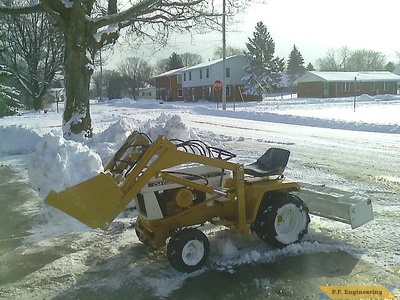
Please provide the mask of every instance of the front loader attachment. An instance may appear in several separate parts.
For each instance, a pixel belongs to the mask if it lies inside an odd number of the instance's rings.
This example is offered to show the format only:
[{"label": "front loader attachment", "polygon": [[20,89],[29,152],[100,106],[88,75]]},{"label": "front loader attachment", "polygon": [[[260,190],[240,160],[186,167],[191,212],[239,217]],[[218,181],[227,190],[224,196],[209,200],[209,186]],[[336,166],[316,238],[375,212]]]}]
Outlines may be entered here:
[{"label": "front loader attachment", "polygon": [[[192,163],[213,167],[223,170],[230,170],[237,172],[237,164],[226,162],[235,155],[215,147],[208,146],[196,140],[186,142],[178,140],[171,141],[161,135],[153,143],[145,134],[134,131],[128,138],[106,166],[104,172],[94,177],[60,192],[51,191],[45,200],[46,203],[55,207],[91,227],[105,229],[118,215],[142,190],[153,179],[157,178],[157,183],[162,185],[166,177],[170,182],[177,184],[176,188],[183,186],[191,187],[194,180],[200,180],[204,183],[195,186],[199,191],[215,193],[214,189],[206,186],[212,181],[208,173],[203,176],[197,176],[171,170],[172,167],[185,165],[187,170]],[[181,182],[184,176],[193,179]],[[167,176],[168,171],[178,176]],[[154,204],[159,205],[156,201]]]},{"label": "front loader attachment", "polygon": [[97,228],[106,229],[119,213],[124,209],[126,205],[121,203],[121,198],[123,197],[123,193],[114,180],[110,173],[102,173],[90,179],[69,188],[59,193],[51,191],[45,200],[46,203],[55,207],[87,225],[93,228]]},{"label": "front loader attachment", "polygon": [[143,154],[149,148],[150,140],[147,136],[134,130],[128,137],[121,147],[105,167],[105,172],[60,192],[51,191],[45,200],[46,203],[53,206],[91,227],[105,229],[126,206],[131,199],[124,198],[125,193],[121,187],[123,182],[126,178],[127,171],[134,167]]}]

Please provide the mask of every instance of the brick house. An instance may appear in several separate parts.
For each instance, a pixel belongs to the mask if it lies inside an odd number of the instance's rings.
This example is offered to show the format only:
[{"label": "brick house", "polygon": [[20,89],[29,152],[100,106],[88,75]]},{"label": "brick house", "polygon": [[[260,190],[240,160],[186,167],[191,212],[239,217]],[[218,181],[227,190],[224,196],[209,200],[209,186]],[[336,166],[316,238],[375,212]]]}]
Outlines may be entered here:
[{"label": "brick house", "polygon": [[165,72],[154,77],[155,81],[156,93],[156,99],[166,101],[180,101],[184,100],[182,88],[182,71],[186,68],[180,68]]},{"label": "brick house", "polygon": [[400,76],[387,71],[355,72],[327,72],[309,71],[293,83],[297,85],[297,94],[299,98],[305,98],[309,97],[318,98],[324,98],[328,97],[333,98],[339,97],[356,96],[364,94],[372,95],[383,94],[397,94],[398,84],[400,81]]},{"label": "brick house", "polygon": [[[222,92],[214,90],[213,84],[217,79],[222,81],[223,69],[223,59],[217,59],[186,68],[181,70],[182,76],[182,86],[184,98],[185,101],[194,101],[203,100],[216,101],[220,102],[222,99]],[[242,78],[247,75],[243,69],[248,63],[246,59],[243,55],[234,55],[226,58],[226,102],[236,102],[261,100],[261,96],[243,95],[243,85]]]}]

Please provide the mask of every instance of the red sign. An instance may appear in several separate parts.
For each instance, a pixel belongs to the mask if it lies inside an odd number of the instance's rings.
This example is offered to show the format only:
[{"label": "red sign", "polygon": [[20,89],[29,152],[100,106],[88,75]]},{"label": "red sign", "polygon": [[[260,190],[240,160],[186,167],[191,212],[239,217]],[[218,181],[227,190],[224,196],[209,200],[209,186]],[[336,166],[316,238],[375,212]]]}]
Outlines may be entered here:
[{"label": "red sign", "polygon": [[214,89],[217,91],[223,90],[222,89],[222,81],[218,80],[216,80],[213,84]]}]

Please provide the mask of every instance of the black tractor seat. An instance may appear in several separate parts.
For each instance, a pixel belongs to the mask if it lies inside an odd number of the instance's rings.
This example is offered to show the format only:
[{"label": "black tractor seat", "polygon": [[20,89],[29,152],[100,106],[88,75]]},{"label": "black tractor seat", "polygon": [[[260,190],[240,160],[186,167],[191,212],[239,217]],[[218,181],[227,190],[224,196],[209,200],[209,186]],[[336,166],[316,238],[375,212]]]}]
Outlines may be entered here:
[{"label": "black tractor seat", "polygon": [[257,161],[248,165],[244,166],[244,173],[250,175],[257,177],[262,177],[278,175],[282,175],[287,164],[290,156],[290,151],[285,149],[277,148],[269,148],[261,157],[257,159]]}]

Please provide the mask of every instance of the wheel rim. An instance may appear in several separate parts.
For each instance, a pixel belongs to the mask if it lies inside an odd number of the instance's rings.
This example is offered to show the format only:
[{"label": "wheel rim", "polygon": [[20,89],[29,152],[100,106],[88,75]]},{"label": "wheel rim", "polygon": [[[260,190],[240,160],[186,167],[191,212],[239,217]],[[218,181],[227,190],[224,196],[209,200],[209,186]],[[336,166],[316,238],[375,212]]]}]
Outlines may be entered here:
[{"label": "wheel rim", "polygon": [[276,239],[284,244],[290,244],[295,242],[299,239],[299,235],[307,226],[307,213],[302,209],[294,204],[290,203],[284,205],[278,209],[274,224],[276,235],[277,233]]},{"label": "wheel rim", "polygon": [[203,259],[205,251],[204,246],[202,242],[198,240],[191,240],[186,243],[182,250],[182,259],[185,264],[190,266],[194,266],[198,264]]}]

